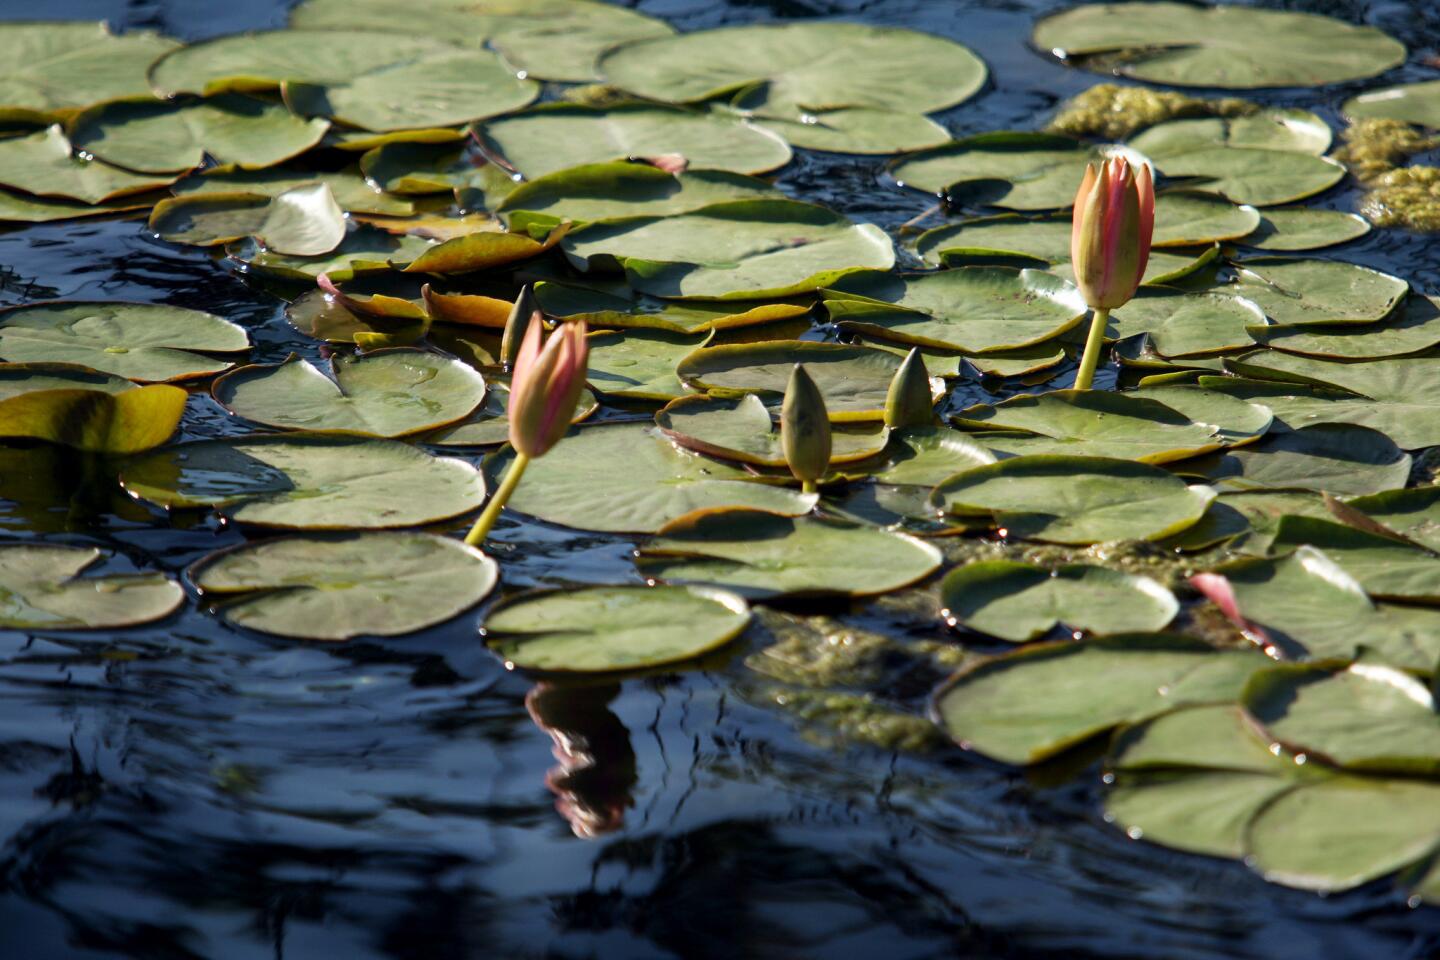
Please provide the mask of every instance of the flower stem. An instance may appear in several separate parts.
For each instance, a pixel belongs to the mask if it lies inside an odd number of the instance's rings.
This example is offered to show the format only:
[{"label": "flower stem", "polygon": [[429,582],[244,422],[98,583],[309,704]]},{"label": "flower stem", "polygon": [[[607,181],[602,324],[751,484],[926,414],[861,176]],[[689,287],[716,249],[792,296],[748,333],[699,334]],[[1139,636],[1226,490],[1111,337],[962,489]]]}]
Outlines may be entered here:
[{"label": "flower stem", "polygon": [[818,486],[816,481],[812,480],[804,480],[802,483],[802,493],[809,494],[818,493]]},{"label": "flower stem", "polygon": [[478,547],[485,540],[503,508],[522,478],[530,458],[517,452],[513,461],[507,469],[500,485],[465,538],[465,544]]},{"label": "flower stem", "polygon": [[1087,390],[1091,388],[1094,376],[1104,345],[1104,335],[1108,322],[1109,310],[1098,308],[1094,311],[1081,362],[1074,385],[1074,389]]}]

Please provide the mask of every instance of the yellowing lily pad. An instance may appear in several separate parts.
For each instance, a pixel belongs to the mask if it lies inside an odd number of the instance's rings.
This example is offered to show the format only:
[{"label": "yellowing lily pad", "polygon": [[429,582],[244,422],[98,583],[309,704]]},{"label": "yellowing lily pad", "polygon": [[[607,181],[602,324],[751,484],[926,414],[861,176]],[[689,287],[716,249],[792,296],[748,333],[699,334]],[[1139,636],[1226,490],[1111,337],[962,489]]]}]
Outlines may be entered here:
[{"label": "yellowing lily pad", "polygon": [[129,381],[71,364],[15,364],[0,364],[0,436],[37,439],[85,451],[112,454],[127,454],[156,447],[167,441],[178,426],[186,404],[187,394],[181,388],[156,384],[139,388]]}]

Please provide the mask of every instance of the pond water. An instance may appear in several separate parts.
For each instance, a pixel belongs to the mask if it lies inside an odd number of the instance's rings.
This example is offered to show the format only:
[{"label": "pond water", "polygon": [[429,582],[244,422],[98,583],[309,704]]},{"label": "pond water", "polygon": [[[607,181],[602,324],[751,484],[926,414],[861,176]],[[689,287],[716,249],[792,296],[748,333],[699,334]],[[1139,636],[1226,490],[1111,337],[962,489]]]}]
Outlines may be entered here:
[{"label": "pond water", "polygon": [[[0,633],[0,956],[17,960],[232,958],[688,957],[1085,958],[1420,958],[1440,954],[1440,911],[1410,908],[1389,881],[1330,899],[1268,885],[1238,863],[1180,855],[1131,840],[1101,819],[1096,766],[1023,774],[944,748],[915,755],[856,744],[777,705],[785,686],[744,666],[745,657],[773,640],[761,626],[700,668],[611,683],[540,684],[508,670],[478,642],[476,613],[413,637],[332,647],[300,645],[236,631],[193,608],[160,626],[102,635]],[[257,363],[317,349],[285,324],[281,303],[202,251],[154,241],[134,219],[21,228],[0,235],[0,303],[57,298],[149,300],[218,312],[251,330]],[[961,40],[988,60],[993,84],[979,97],[939,118],[956,133],[1041,126],[1057,102],[1097,81],[1026,47],[1031,19],[1061,5],[1035,0],[646,0],[631,5],[687,29],[818,16],[911,27]],[[103,546],[127,564],[178,574],[206,553],[244,538],[212,521],[172,520],[113,494],[113,483],[76,456],[30,449],[0,463],[0,526],[7,537]],[[503,519],[493,541],[508,589],[635,580],[631,540]],[[893,231],[925,211],[930,201],[885,179],[882,160],[804,153],[778,176],[783,189]],[[187,40],[284,23],[286,0],[50,0],[44,17],[107,18],[119,28],[152,28]],[[1440,48],[1440,19],[1431,0],[1295,0],[1266,4],[1372,23],[1405,41],[1416,61]],[[1426,293],[1440,293],[1440,244],[1398,231],[1378,231],[1344,249],[1344,258],[1395,272]],[[941,672],[919,660],[885,656],[864,683],[886,702],[918,715]],[[907,614],[902,602],[864,609],[822,609],[840,625],[919,640],[944,638],[927,612]],[[1313,93],[1256,94],[1255,99],[1314,109],[1339,128],[1335,106],[1364,83]],[[204,396],[192,397],[183,428],[188,439],[232,432],[226,413]],[[1317,204],[1350,210],[1355,194],[1342,186]],[[565,745],[594,759],[590,766],[555,759]],[[20,20],[38,11],[12,0],[0,14]],[[1386,79],[1420,79],[1412,66]]]}]

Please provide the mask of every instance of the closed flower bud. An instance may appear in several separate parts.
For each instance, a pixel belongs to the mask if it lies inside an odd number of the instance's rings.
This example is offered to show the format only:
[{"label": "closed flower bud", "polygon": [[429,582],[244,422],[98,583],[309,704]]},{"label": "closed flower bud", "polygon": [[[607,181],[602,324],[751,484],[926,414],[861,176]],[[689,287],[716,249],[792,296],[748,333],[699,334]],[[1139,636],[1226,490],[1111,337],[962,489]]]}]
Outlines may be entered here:
[{"label": "closed flower bud", "polygon": [[828,469],[832,446],[830,424],[822,395],[802,365],[795,364],[783,400],[781,415],[781,441],[786,460],[793,475],[809,487],[820,480]]},{"label": "closed flower bud", "polygon": [[912,348],[894,375],[888,389],[884,413],[884,422],[890,429],[911,426],[927,426],[933,423],[933,402],[928,373],[918,348]]},{"label": "closed flower bud", "polygon": [[541,457],[562,438],[570,427],[574,411],[586,381],[588,357],[587,329],[584,322],[562,323],[542,345],[543,319],[539,310],[532,313],[529,326],[519,347],[512,371],[508,409],[510,442],[517,452],[529,458]]},{"label": "closed flower bud", "polygon": [[1089,164],[1076,197],[1072,217],[1071,258],[1076,282],[1086,303],[1095,310],[1119,308],[1131,299],[1139,285],[1148,261],[1153,231],[1155,202],[1152,175],[1147,163],[1132,164],[1125,157],[1113,157],[1100,164]]},{"label": "closed flower bud", "polygon": [[538,306],[531,286],[527,283],[520,290],[507,318],[502,335],[499,360],[504,369],[513,369],[521,346],[522,340],[527,334],[532,315],[537,312]]}]

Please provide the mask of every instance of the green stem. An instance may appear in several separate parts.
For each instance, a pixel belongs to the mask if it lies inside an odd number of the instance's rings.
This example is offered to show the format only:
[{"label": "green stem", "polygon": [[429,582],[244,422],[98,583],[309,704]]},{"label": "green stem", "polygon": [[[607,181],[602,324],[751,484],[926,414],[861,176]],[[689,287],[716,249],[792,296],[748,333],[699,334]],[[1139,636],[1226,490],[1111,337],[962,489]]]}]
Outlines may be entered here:
[{"label": "green stem", "polygon": [[1087,390],[1091,388],[1094,376],[1104,345],[1104,335],[1108,322],[1109,310],[1096,308],[1094,311],[1081,362],[1074,385],[1075,390]]},{"label": "green stem", "polygon": [[465,538],[465,543],[472,546],[479,546],[485,540],[506,503],[519,483],[531,458],[517,452],[514,460],[507,469],[499,487]]},{"label": "green stem", "polygon": [[816,481],[812,480],[804,480],[802,483],[802,493],[809,494],[818,493],[818,485]]}]

